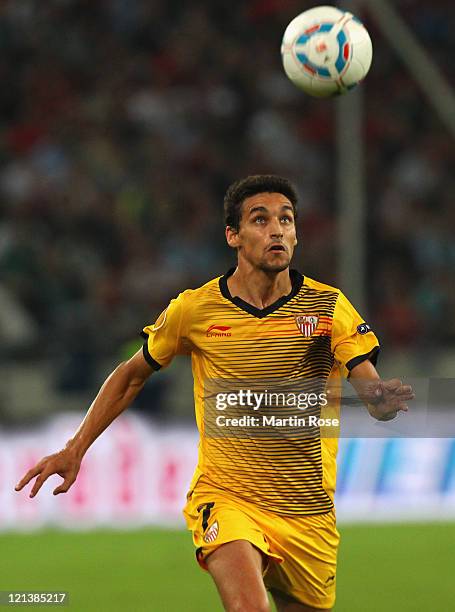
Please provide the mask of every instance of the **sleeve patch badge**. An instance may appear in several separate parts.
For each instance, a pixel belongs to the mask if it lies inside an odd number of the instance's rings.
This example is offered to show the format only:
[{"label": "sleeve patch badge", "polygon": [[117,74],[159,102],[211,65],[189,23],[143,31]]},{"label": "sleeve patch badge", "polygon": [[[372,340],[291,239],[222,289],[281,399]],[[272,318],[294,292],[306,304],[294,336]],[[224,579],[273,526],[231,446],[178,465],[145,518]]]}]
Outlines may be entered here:
[{"label": "sleeve patch badge", "polygon": [[362,335],[372,331],[370,326],[366,323],[364,322],[357,326],[357,332]]}]

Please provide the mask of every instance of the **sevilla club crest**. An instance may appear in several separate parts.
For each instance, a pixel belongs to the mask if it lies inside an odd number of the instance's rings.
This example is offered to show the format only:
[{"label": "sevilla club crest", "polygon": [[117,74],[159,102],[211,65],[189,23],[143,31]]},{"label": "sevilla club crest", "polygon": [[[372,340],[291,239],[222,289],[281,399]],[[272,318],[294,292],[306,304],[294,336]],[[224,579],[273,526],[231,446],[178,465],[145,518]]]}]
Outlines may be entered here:
[{"label": "sevilla club crest", "polygon": [[204,542],[209,543],[213,542],[216,538],[217,538],[219,529],[218,523],[216,520],[211,526],[206,533],[203,538]]},{"label": "sevilla club crest", "polygon": [[303,314],[299,315],[294,315],[296,324],[298,328],[302,335],[306,337],[311,337],[314,332],[317,328],[319,317],[318,315],[308,315]]}]

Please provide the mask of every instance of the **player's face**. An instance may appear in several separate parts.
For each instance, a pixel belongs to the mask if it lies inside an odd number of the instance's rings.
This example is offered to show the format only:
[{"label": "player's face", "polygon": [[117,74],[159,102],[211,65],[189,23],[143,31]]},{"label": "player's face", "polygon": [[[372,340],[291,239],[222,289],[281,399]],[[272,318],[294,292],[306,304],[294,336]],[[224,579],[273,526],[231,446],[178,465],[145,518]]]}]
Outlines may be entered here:
[{"label": "player's face", "polygon": [[243,258],[255,267],[268,272],[279,272],[286,269],[289,265],[297,242],[293,208],[291,202],[281,193],[260,193],[245,199],[242,206],[242,215],[238,232],[228,227],[226,231],[226,236],[229,245],[238,249],[238,258]]}]

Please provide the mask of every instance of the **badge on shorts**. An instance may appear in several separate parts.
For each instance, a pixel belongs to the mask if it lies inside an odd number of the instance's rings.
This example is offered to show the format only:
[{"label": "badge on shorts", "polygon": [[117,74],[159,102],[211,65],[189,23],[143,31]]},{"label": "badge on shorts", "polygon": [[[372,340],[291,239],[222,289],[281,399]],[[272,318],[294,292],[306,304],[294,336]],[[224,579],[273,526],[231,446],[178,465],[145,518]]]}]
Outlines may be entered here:
[{"label": "badge on shorts", "polygon": [[207,531],[203,538],[204,542],[209,543],[213,542],[217,537],[218,535],[219,530],[219,526],[217,521],[215,521],[210,527]]},{"label": "badge on shorts", "polygon": [[319,315],[308,315],[302,314],[300,315],[294,315],[295,321],[298,328],[302,335],[306,337],[311,337],[318,325]]}]

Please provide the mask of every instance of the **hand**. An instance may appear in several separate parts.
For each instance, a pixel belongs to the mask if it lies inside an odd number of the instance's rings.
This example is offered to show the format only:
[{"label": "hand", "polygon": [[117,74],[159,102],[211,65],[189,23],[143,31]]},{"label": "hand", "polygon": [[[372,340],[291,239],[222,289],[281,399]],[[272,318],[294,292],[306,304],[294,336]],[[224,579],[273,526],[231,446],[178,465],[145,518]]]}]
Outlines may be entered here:
[{"label": "hand", "polygon": [[396,417],[399,411],[408,411],[408,407],[407,402],[414,399],[415,395],[410,385],[403,385],[399,379],[393,379],[386,381],[378,381],[369,385],[367,400],[369,412],[375,418],[382,421],[387,421]]},{"label": "hand", "polygon": [[48,477],[54,474],[60,475],[65,480],[53,492],[54,496],[60,493],[66,493],[75,481],[80,468],[82,458],[77,455],[73,449],[68,447],[58,452],[43,458],[32,468],[28,471],[16,486],[14,490],[19,491],[35,477],[38,476],[35,482],[29,497],[33,498],[38,492]]}]

